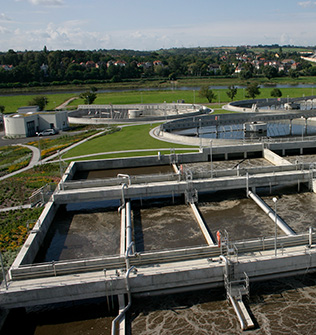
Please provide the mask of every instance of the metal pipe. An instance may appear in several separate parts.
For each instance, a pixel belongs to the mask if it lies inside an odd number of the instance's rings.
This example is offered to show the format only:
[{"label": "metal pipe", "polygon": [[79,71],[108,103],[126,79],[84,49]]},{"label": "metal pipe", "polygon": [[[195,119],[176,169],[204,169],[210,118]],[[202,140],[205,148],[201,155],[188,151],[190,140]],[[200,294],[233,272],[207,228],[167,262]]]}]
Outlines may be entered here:
[{"label": "metal pipe", "polygon": [[128,279],[129,277],[130,272],[136,267],[134,265],[127,270],[125,277],[125,281],[128,299],[128,303],[124,309],[121,312],[112,322],[111,335],[116,335],[116,328],[117,322],[121,320],[123,318],[130,307],[131,305],[131,295],[129,283]]},{"label": "metal pipe", "polygon": [[122,200],[122,204],[118,209],[119,214],[120,212],[121,211],[124,206],[125,208],[125,195],[124,191],[125,187],[127,190],[128,186],[125,184],[126,183],[122,184],[121,195]]},{"label": "metal pipe", "polygon": [[126,201],[126,246],[129,247],[132,241],[132,232],[131,215],[131,205],[129,200],[127,203]]},{"label": "metal pipe", "polygon": [[244,321],[242,317],[238,307],[236,303],[235,302],[234,298],[229,294],[229,297],[232,304],[234,308],[240,323],[242,330],[243,330],[247,329],[245,327]]},{"label": "metal pipe", "polygon": [[131,184],[131,177],[129,175],[125,174],[117,174],[117,178],[118,177],[128,178],[128,183],[130,187]]},{"label": "metal pipe", "polygon": [[125,253],[125,257],[126,269],[128,270],[130,267],[129,259],[130,253],[130,251],[134,244],[133,240],[128,246]]},{"label": "metal pipe", "polygon": [[275,204],[275,237],[274,246],[275,252],[275,256],[277,256],[277,198],[275,197],[274,196],[273,201]]},{"label": "metal pipe", "polygon": [[126,248],[126,210],[124,206],[121,210],[121,228],[120,245],[120,254],[123,255],[125,254]]}]

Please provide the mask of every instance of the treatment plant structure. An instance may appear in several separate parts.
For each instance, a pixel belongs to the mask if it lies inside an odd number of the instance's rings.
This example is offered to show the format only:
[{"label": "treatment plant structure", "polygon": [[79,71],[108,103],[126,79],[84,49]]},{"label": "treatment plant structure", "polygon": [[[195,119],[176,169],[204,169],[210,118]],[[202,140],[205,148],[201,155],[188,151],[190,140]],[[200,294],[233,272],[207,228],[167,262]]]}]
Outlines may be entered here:
[{"label": "treatment plant structure", "polygon": [[[119,307],[119,314],[112,322],[112,334],[125,334],[125,316],[131,306],[133,295],[144,296],[180,292],[225,286],[228,298],[234,307],[242,329],[254,328],[254,324],[242,299],[249,294],[249,283],[269,279],[303,274],[316,271],[316,237],[312,228],[297,232],[277,214],[277,191],[281,186],[294,185],[299,191],[305,188],[311,192],[316,192],[316,170],[313,162],[300,160],[290,161],[283,156],[303,157],[303,154],[316,154],[316,138],[307,128],[312,126],[316,111],[313,107],[314,97],[306,97],[301,104],[309,104],[310,108],[290,109],[283,108],[286,103],[294,103],[294,100],[260,100],[229,104],[228,108],[241,109],[241,113],[217,115],[202,113],[164,123],[152,131],[152,135],[163,140],[197,145],[199,149],[195,152],[162,154],[158,151],[156,156],[71,162],[59,185],[47,204],[10,269],[0,291],[0,308],[11,308],[103,297],[116,301]],[[117,253],[87,257],[81,256],[74,259],[53,259],[49,261],[38,261],[38,256],[46,241],[60,207],[72,205],[89,206],[101,201],[106,201],[116,204],[120,222]],[[203,245],[164,248],[160,250],[141,250],[135,235],[134,210],[135,202],[140,203],[163,197],[173,204],[178,197],[190,208],[204,240]],[[198,200],[201,196],[222,191],[238,191],[256,203],[266,214],[272,228],[271,236],[241,240],[237,240],[223,229],[211,230],[199,209]],[[285,122],[288,133],[281,137],[266,137],[264,127],[244,127],[245,124],[277,122]],[[257,134],[239,139],[222,139],[220,134],[234,129],[237,124],[243,125],[243,131]],[[269,164],[261,166],[242,166],[242,161],[253,158],[265,159]],[[240,160],[233,168],[214,168],[217,161]],[[268,205],[259,194],[262,189],[267,190],[274,202]],[[87,178],[90,172],[110,173],[107,177]],[[196,171],[189,166],[196,163],[204,165],[203,171]],[[170,172],[158,173],[152,171],[168,166]],[[293,129],[296,124],[300,124],[299,137]],[[129,173],[142,167],[141,173]],[[85,235],[88,244],[90,235]],[[182,136],[186,131],[190,136]],[[212,137],[202,137],[208,133]]]}]

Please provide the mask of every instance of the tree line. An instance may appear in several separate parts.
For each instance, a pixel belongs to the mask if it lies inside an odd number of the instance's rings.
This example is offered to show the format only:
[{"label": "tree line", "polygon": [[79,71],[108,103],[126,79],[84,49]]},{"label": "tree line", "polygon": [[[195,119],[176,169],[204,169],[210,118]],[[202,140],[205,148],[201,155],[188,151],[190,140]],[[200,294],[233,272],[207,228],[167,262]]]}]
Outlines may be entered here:
[{"label": "tree line", "polygon": [[[304,75],[316,76],[316,67],[300,58],[299,52],[289,51],[281,47],[277,53],[268,49],[263,49],[260,56],[264,59],[281,61],[282,59],[291,58],[296,62],[300,62],[300,68],[296,70],[291,69],[287,72],[277,71],[275,66],[254,66],[254,62],[258,54],[250,49],[240,47],[231,49],[219,48],[186,48],[152,51],[114,50],[82,51],[78,50],[50,51],[45,47],[42,51],[31,51],[17,52],[11,49],[6,52],[0,54],[0,87],[11,87],[48,85],[79,84],[83,83],[88,84],[111,82],[118,82],[126,80],[134,80],[142,78],[161,78],[174,80],[180,77],[231,76],[238,76],[244,79],[259,76],[264,76],[270,79],[277,76],[289,75],[293,77]],[[242,69],[238,74],[234,72],[239,65]],[[122,63],[116,64],[117,60]]]}]

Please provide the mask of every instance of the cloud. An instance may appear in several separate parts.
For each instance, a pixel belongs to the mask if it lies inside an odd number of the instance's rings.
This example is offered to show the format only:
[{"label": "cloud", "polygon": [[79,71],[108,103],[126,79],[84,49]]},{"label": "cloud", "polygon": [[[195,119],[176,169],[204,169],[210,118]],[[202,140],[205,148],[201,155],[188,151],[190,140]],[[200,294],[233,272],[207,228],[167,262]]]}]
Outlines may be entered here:
[{"label": "cloud", "polygon": [[0,34],[7,34],[11,32],[7,29],[7,28],[0,25]]},{"label": "cloud", "polygon": [[63,0],[27,0],[34,5],[52,6],[60,6],[64,5],[64,4]]},{"label": "cloud", "polygon": [[0,13],[0,20],[3,21],[11,21],[12,19],[8,17],[3,13]]},{"label": "cloud", "polygon": [[304,1],[302,2],[298,2],[298,5],[304,8],[316,7],[316,2],[314,1]]}]

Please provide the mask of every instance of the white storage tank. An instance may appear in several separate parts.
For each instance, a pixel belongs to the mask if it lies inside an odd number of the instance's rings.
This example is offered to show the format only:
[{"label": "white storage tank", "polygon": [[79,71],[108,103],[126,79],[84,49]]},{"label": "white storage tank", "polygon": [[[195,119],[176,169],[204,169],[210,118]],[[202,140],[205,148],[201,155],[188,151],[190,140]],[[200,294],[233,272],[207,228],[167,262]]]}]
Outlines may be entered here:
[{"label": "white storage tank", "polygon": [[137,118],[141,116],[142,116],[143,112],[144,111],[136,110],[128,110],[128,116],[130,119]]}]

